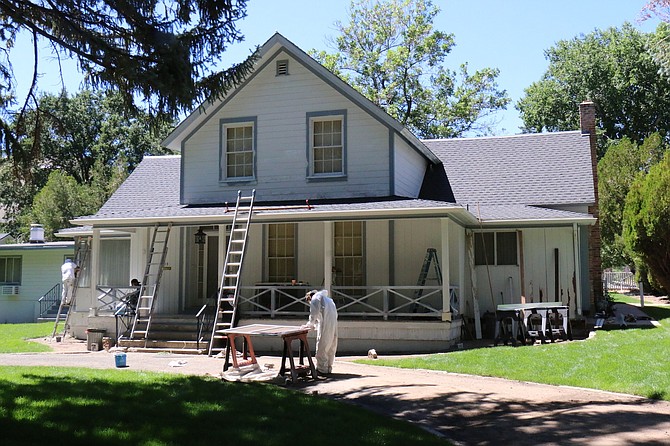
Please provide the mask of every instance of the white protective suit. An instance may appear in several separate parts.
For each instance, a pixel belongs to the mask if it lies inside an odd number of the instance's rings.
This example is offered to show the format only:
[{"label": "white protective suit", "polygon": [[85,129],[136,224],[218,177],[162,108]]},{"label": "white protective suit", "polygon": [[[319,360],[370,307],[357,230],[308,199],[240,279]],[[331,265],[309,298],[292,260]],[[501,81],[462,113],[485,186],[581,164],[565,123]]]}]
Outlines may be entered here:
[{"label": "white protective suit", "polygon": [[312,295],[310,306],[310,313],[309,320],[305,327],[317,329],[316,342],[316,351],[315,356],[317,364],[317,371],[323,374],[328,374],[332,373],[332,367],[335,357],[338,339],[337,310],[334,301],[327,294],[327,290],[322,290]]},{"label": "white protective suit", "polygon": [[62,278],[62,303],[69,305],[72,299],[74,288],[76,265],[71,259],[67,259],[61,268]]}]

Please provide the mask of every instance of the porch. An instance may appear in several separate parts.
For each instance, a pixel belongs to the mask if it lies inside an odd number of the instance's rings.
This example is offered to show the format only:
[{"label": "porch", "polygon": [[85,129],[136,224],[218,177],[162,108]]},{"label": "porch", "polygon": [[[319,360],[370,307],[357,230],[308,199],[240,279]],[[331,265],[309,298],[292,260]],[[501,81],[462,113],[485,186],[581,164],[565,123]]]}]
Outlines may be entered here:
[{"label": "porch", "polygon": [[[338,308],[339,320],[339,351],[345,353],[364,353],[373,348],[388,352],[417,351],[445,351],[460,337],[461,320],[457,317],[452,321],[458,307],[458,287],[450,287],[449,305],[454,313],[444,312],[442,286],[379,286],[343,287],[333,286],[331,292]],[[241,286],[239,299],[240,319],[238,325],[268,322],[285,325],[301,325],[309,318],[309,308],[304,298],[305,293],[314,287],[307,285],[287,285]],[[215,298],[199,309],[183,308],[179,314],[156,313],[157,323],[149,334],[147,342],[141,341],[125,342],[127,347],[141,349],[146,347],[186,353],[206,352],[216,305]],[[133,311],[127,304],[127,295],[133,291],[134,287],[113,287],[97,286],[99,294],[97,307],[87,312],[77,311],[73,316],[78,322],[73,321],[73,326],[83,326],[106,329],[108,336],[125,339],[132,323]],[[280,346],[259,341],[258,350],[275,352]]]}]

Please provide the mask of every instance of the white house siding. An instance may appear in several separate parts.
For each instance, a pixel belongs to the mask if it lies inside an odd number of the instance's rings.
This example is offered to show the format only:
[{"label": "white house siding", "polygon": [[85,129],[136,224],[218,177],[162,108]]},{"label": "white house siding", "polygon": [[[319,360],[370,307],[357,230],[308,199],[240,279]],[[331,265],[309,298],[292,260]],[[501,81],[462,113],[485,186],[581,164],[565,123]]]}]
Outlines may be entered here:
[{"label": "white house siding", "polygon": [[[526,302],[555,301],[562,301],[567,304],[569,290],[571,302],[571,310],[574,315],[575,305],[575,291],[572,284],[572,279],[574,272],[574,252],[571,226],[563,228],[535,228],[521,230],[523,247],[524,274],[524,289]],[[519,266],[487,266],[481,265],[476,267],[477,292],[481,312],[495,310],[495,306],[504,303],[519,303],[521,299],[521,271]],[[555,290],[555,270],[554,251],[557,247],[559,251],[559,292],[557,297]],[[512,287],[513,297],[509,293],[509,277],[512,277]],[[561,299],[561,290],[563,295]]]},{"label": "white house siding", "polygon": [[408,145],[406,141],[396,134],[394,140],[394,195],[414,198],[418,197],[423,180],[427,164],[426,160],[417,152]]},{"label": "white house siding", "polygon": [[[386,196],[390,193],[389,130],[321,79],[282,52],[273,60],[186,140],[183,150],[183,200],[187,203],[216,203],[233,200],[238,189],[257,188],[257,201]],[[308,166],[307,153],[307,113],[336,111],[346,109],[346,179],[307,182],[306,175]],[[219,184],[220,123],[222,119],[234,119],[253,116],[256,121],[256,181],[252,183]],[[289,76],[275,76],[275,59],[289,59]]]},{"label": "white house siding", "polygon": [[[437,249],[438,258],[442,264],[441,239],[441,228],[439,219],[408,219],[404,220],[395,220],[394,225],[394,270],[395,284],[416,284],[421,270],[428,247]],[[436,281],[427,281],[425,285],[436,285]],[[432,268],[429,277],[433,277]]]},{"label": "white house siding", "polygon": [[72,256],[74,251],[72,246],[64,248],[49,248],[1,249],[0,256],[22,256],[22,271],[21,284],[17,295],[0,295],[0,323],[14,323],[35,322],[39,314],[39,306],[38,299],[55,285],[61,281],[61,275],[60,268],[66,255]]}]

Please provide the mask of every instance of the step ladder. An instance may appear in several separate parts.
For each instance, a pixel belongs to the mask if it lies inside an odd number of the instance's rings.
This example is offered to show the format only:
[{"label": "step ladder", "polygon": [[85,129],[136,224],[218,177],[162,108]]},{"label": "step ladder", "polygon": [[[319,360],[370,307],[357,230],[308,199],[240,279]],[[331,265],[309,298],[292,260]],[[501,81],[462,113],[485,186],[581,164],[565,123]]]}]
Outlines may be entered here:
[{"label": "step ladder", "polygon": [[69,303],[65,303],[61,298],[52,333],[52,338],[56,337],[58,330],[58,324],[64,316],[64,324],[62,332],[60,332],[60,335],[63,339],[69,327],[69,322],[70,316],[75,305],[75,301],[80,280],[85,269],[86,269],[90,251],[91,237],[85,237],[79,239],[75,253],[74,263],[79,270],[75,277],[71,298]]},{"label": "step ladder", "polygon": [[[437,281],[438,285],[442,285],[442,274],[436,248],[428,248],[420,272],[417,282],[417,286],[421,287],[425,286],[427,280]],[[419,305],[418,300],[423,294],[424,290],[421,288],[416,290],[411,309],[411,313],[416,313]],[[433,270],[434,276],[428,277],[430,272],[431,266],[433,266]]]},{"label": "step ladder", "polygon": [[165,226],[158,224],[154,226],[150,247],[147,256],[147,261],[145,271],[140,287],[136,310],[133,320],[130,335],[130,340],[141,339],[147,340],[150,329],[153,312],[167,256],[169,236],[172,226],[171,222]]},{"label": "step ladder", "polygon": [[220,332],[223,330],[234,327],[237,321],[237,308],[239,297],[240,280],[252,214],[256,192],[254,188],[249,196],[242,196],[241,191],[238,191],[237,199],[224,264],[222,269],[221,282],[218,294],[216,311],[212,328],[208,354],[210,357],[215,352],[224,352],[227,337]]}]

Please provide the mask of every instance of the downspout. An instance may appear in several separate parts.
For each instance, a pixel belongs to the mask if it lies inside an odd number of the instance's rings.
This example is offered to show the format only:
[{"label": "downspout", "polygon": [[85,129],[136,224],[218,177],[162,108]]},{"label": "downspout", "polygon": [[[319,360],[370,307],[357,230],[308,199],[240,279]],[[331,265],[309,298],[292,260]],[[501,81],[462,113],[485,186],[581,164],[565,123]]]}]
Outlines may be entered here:
[{"label": "downspout", "polygon": [[575,302],[576,314],[580,316],[584,313],[582,311],[581,272],[581,266],[579,246],[580,232],[577,223],[573,223],[573,242],[574,264],[574,282]]}]

